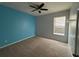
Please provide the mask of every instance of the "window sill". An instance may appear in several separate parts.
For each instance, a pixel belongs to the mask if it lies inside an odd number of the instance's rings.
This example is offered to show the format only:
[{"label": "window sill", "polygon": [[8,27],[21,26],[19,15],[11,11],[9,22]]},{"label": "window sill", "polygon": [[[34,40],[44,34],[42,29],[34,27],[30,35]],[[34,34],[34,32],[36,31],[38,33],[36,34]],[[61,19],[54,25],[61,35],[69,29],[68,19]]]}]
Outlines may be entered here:
[{"label": "window sill", "polygon": [[64,34],[58,33],[54,33],[52,34],[64,36]]}]

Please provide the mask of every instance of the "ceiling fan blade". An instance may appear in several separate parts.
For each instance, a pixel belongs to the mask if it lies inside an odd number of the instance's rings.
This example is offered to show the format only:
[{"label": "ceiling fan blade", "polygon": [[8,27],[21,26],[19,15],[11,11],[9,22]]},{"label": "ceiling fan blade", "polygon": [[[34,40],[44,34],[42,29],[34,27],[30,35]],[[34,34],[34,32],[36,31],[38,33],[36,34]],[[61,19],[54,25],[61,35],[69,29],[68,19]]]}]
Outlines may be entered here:
[{"label": "ceiling fan blade", "polygon": [[39,7],[39,5],[32,3],[34,6]]},{"label": "ceiling fan blade", "polygon": [[37,11],[40,13],[41,13],[41,11]]},{"label": "ceiling fan blade", "polygon": [[42,10],[47,11],[49,9],[39,9]]},{"label": "ceiling fan blade", "polygon": [[42,3],[39,7],[39,9],[43,7],[44,5],[44,3]]},{"label": "ceiling fan blade", "polygon": [[30,7],[34,8],[38,8],[37,7],[30,5]]},{"label": "ceiling fan blade", "polygon": [[37,10],[37,9],[33,10],[31,11],[33,12]]}]

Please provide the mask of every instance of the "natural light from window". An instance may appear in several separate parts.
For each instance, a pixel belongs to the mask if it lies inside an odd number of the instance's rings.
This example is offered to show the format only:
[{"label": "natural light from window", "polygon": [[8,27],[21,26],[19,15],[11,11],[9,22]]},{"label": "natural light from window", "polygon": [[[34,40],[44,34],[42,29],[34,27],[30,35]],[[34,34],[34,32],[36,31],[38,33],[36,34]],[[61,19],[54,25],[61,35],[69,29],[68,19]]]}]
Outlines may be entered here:
[{"label": "natural light from window", "polygon": [[64,16],[60,16],[62,17],[54,17],[54,33],[52,34],[60,35],[64,35],[65,33],[65,23],[66,17]]}]

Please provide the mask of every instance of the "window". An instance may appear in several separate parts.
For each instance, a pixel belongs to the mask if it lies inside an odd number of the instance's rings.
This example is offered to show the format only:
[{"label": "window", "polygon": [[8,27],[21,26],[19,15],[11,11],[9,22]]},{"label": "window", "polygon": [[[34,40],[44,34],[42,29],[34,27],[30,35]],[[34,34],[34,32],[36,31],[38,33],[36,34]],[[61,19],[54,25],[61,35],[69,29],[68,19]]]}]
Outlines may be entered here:
[{"label": "window", "polygon": [[64,35],[65,33],[65,23],[66,17],[64,16],[60,17],[54,17],[54,34],[59,35]]}]

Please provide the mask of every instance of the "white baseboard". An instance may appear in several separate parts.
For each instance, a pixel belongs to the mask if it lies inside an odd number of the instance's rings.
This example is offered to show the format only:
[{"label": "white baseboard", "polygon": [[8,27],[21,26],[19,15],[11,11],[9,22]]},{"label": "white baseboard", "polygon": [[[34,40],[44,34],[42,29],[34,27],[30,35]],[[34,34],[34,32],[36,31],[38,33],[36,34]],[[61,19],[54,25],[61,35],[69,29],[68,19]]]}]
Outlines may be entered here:
[{"label": "white baseboard", "polygon": [[0,48],[0,49],[10,46],[14,44],[22,41],[33,37],[36,35],[33,35],[25,38],[12,43],[7,44],[1,47]]}]

